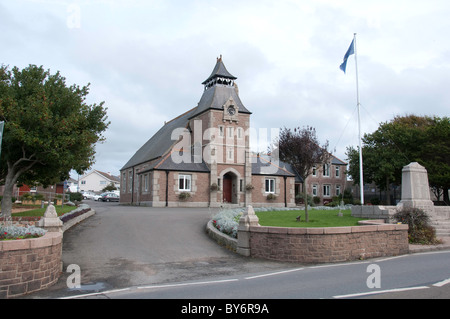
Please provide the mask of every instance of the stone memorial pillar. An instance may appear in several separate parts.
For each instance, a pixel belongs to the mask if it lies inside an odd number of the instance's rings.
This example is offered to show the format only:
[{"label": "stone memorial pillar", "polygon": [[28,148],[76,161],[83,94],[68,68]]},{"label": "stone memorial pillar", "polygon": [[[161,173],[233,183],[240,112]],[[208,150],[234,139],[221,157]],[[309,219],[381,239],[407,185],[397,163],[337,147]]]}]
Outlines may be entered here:
[{"label": "stone memorial pillar", "polygon": [[49,232],[61,232],[62,234],[62,229],[63,223],[58,216],[55,207],[50,203],[45,212],[43,218],[40,219],[38,223],[38,227],[42,228],[48,231]]},{"label": "stone memorial pillar", "polygon": [[434,205],[430,198],[430,190],[428,180],[427,170],[422,166],[416,162],[413,162],[408,165],[403,167],[402,172],[402,184],[401,189],[402,193],[401,200],[398,205],[400,207],[414,207],[422,210],[431,215],[434,211]]},{"label": "stone memorial pillar", "polygon": [[259,220],[254,211],[253,206],[249,205],[244,213],[241,217],[239,221],[238,232],[238,239],[237,248],[236,252],[242,255],[246,256],[250,256],[251,252],[250,247],[250,226],[259,226]]}]

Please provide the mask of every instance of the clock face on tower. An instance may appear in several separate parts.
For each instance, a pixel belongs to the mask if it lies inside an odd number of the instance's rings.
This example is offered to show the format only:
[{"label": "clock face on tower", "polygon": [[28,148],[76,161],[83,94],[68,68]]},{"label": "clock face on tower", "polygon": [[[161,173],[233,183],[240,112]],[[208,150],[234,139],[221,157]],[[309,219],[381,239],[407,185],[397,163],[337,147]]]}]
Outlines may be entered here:
[{"label": "clock face on tower", "polygon": [[228,114],[230,115],[234,115],[236,112],[236,108],[235,110],[234,105],[233,107],[232,105],[228,107]]}]

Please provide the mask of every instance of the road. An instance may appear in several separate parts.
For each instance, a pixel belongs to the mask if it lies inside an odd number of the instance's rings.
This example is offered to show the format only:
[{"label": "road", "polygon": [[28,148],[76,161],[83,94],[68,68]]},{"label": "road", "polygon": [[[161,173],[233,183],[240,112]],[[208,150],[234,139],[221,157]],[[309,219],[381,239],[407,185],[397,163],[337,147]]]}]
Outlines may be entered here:
[{"label": "road", "polygon": [[162,284],[145,285],[85,295],[75,298],[166,299],[263,299],[317,299],[384,298],[439,298],[450,299],[450,251],[442,251],[408,255],[390,258],[384,258],[339,264],[332,264],[300,267],[268,272],[251,273],[232,276],[221,276],[204,280],[200,280]]},{"label": "road", "polygon": [[64,233],[63,252],[64,269],[73,264],[80,266],[81,288],[69,289],[67,283],[71,273],[64,273],[57,284],[45,291],[27,296],[27,298],[55,298],[186,299],[293,299],[310,298],[314,299],[381,298],[450,298],[450,251],[440,251],[338,264],[308,265],[275,262],[239,256],[219,246],[206,235],[204,226],[214,212],[207,209],[161,209],[119,206],[115,203],[101,203],[89,202],[98,213]]}]

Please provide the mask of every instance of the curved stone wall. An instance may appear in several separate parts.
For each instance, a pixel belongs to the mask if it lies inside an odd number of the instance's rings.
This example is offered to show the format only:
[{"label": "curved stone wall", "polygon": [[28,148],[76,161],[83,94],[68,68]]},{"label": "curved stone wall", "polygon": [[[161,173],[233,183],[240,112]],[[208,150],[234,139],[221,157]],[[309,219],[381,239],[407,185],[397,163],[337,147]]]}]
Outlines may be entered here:
[{"label": "curved stone wall", "polygon": [[369,225],[365,226],[314,228],[290,228],[253,226],[249,227],[249,235],[250,256],[280,261],[308,263],[317,263],[340,262],[387,256],[394,256],[409,253],[408,234],[408,225],[384,224],[374,221],[374,225]]},{"label": "curved stone wall", "polygon": [[62,254],[62,233],[58,232],[48,232],[40,238],[0,241],[0,298],[8,298],[20,296],[29,293],[44,289],[56,283],[62,270],[61,256]]}]

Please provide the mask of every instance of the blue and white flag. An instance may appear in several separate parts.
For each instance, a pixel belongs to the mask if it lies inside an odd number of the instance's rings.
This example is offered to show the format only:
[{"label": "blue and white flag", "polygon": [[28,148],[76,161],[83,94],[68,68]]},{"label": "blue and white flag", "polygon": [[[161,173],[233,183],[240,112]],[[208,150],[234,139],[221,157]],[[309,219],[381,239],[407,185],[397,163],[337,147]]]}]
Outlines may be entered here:
[{"label": "blue and white flag", "polygon": [[340,68],[345,74],[346,70],[347,61],[349,57],[349,56],[355,53],[354,50],[354,39],[353,39],[350,46],[347,51],[344,57],[343,62],[340,66]]}]

